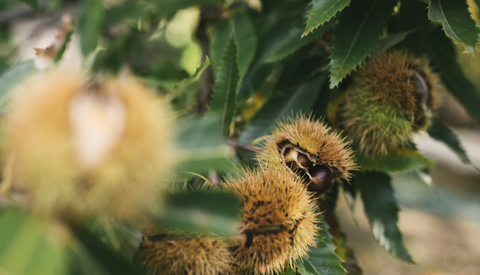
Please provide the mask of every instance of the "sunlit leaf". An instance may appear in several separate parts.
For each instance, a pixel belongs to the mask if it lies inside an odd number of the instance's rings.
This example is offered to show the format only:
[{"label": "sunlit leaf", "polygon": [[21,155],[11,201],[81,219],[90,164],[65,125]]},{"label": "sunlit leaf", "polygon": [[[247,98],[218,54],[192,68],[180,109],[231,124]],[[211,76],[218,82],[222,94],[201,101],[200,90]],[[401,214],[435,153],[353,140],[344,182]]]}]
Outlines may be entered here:
[{"label": "sunlit leaf", "polygon": [[6,105],[10,99],[12,91],[19,85],[29,77],[34,74],[37,70],[34,64],[34,60],[28,60],[23,62],[16,64],[12,66],[0,75],[0,109],[6,108]]},{"label": "sunlit leaf", "polygon": [[480,29],[476,27],[476,24],[468,10],[468,6],[465,0],[431,0],[428,9],[428,15],[429,19],[442,25],[446,35],[456,42],[465,45],[465,53],[471,54],[477,49],[478,37],[480,33]]},{"label": "sunlit leaf", "polygon": [[392,11],[398,1],[394,0],[367,0],[365,1],[354,1],[341,13],[338,24],[333,31],[332,52],[331,62],[330,85],[331,88],[336,87],[344,77],[361,64],[374,48],[382,35]]},{"label": "sunlit leaf", "polygon": [[28,275],[35,274],[42,275],[61,274],[65,274],[69,264],[70,258],[66,244],[68,240],[68,232],[63,237],[63,230],[60,225],[56,225],[45,220],[14,210],[3,210],[0,214],[0,269],[2,274]]},{"label": "sunlit leaf", "polygon": [[78,32],[80,40],[80,45],[83,56],[87,56],[97,48],[98,42],[100,36],[101,28],[103,17],[103,9],[102,2],[97,0],[86,0],[81,3],[79,10],[78,28]]},{"label": "sunlit leaf", "polygon": [[180,95],[184,90],[187,86],[197,81],[205,70],[211,63],[209,58],[207,56],[205,60],[201,65],[201,66],[197,68],[193,75],[183,80],[177,84],[175,86],[170,93],[170,98],[168,99],[172,100]]},{"label": "sunlit leaf", "polygon": [[391,178],[386,174],[375,172],[367,172],[365,173],[357,173],[353,179],[360,193],[364,205],[364,209],[369,221],[372,233],[376,241],[387,251],[395,257],[401,260],[410,263],[414,263],[403,242],[403,237],[397,225],[399,209],[397,201],[394,195],[394,191],[391,185]]}]

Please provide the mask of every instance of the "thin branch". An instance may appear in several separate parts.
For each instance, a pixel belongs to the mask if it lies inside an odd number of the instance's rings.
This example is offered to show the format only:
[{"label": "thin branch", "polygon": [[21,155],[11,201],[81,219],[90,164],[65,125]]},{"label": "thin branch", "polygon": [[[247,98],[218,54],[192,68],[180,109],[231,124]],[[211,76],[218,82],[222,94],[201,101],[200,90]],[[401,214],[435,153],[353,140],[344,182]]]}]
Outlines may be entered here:
[{"label": "thin branch", "polygon": [[[195,34],[195,36],[198,40],[201,46],[202,50],[202,63],[204,62],[207,56],[210,57],[210,43],[209,38],[207,32],[207,27],[211,22],[216,20],[218,11],[215,7],[202,7],[201,11],[199,24]],[[204,114],[208,111],[208,107],[213,91],[214,80],[214,76],[212,66],[209,66],[202,74],[200,77],[200,87],[201,91],[200,96],[198,103],[198,108],[201,113]]]},{"label": "thin branch", "polygon": [[229,139],[228,138],[227,143],[236,150],[240,150],[239,149],[250,151],[256,153],[258,153],[262,150],[258,147],[255,147],[248,144],[242,144],[238,143],[235,141],[231,139]]},{"label": "thin branch", "polygon": [[4,12],[0,13],[0,25],[7,24],[12,21],[18,19],[35,15],[35,11],[33,9],[24,7],[26,8],[19,8],[8,10]]}]

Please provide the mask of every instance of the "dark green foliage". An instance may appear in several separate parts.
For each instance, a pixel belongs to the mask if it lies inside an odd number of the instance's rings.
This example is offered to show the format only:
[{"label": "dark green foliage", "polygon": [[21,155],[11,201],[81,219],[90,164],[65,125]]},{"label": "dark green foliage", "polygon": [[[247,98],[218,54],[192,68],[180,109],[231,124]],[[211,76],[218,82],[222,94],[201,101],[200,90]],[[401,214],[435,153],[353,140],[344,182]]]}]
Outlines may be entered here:
[{"label": "dark green foliage", "polygon": [[438,140],[444,143],[457,154],[457,155],[464,163],[471,164],[470,160],[465,151],[458,138],[452,130],[450,129],[439,120],[434,118],[431,125],[428,130],[428,134],[433,138]]},{"label": "dark green foliage", "polygon": [[72,247],[70,252],[72,265],[70,267],[70,274],[92,274],[105,275],[110,274],[127,275],[141,275],[146,273],[141,269],[132,265],[131,260],[124,257],[100,241],[98,237],[86,229],[82,228],[76,232],[78,240]]},{"label": "dark green foliage", "polygon": [[85,0],[82,5],[80,9],[80,13],[79,17],[78,28],[80,38],[82,54],[86,56],[95,50],[97,46],[100,34],[103,17],[103,11],[101,1],[93,0]]},{"label": "dark green foliage", "polygon": [[342,12],[339,18],[339,24],[334,30],[333,34],[332,49],[330,81],[330,88],[336,87],[344,77],[357,67],[370,53],[378,42],[383,33],[391,12],[398,1],[392,0],[374,0],[364,1],[354,0],[351,5]]},{"label": "dark green foliage", "polygon": [[442,25],[446,35],[458,43],[465,45],[465,52],[472,55],[476,49],[477,51],[478,36],[480,33],[480,29],[475,26],[476,24],[469,13],[466,1],[460,0],[431,0],[428,8],[429,10],[428,15],[429,19]]},{"label": "dark green foliage", "polygon": [[369,220],[373,235],[378,243],[394,256],[401,260],[411,263],[414,263],[403,243],[403,237],[397,226],[399,208],[396,200],[394,196],[394,191],[391,185],[390,177],[386,174],[377,172],[369,172],[365,173],[357,173],[354,181],[359,190],[364,206],[365,212]]},{"label": "dark green foliage", "polygon": [[316,242],[316,247],[312,248],[308,258],[303,259],[296,262],[296,266],[302,275],[314,275],[327,274],[342,275],[346,274],[345,270],[341,265],[342,261],[334,252],[335,248],[332,242],[332,236],[329,232],[329,226],[322,218],[319,227],[321,228],[318,238]]},{"label": "dark green foliage", "polygon": [[219,70],[216,77],[214,90],[211,103],[209,107],[209,114],[218,115],[221,119],[221,125],[220,133],[223,135],[227,135],[233,118],[235,106],[236,93],[236,89],[239,77],[239,73],[237,65],[237,55],[236,46],[233,39],[230,39],[226,50],[223,54],[220,64],[218,67]]},{"label": "dark green foliage", "polygon": [[336,15],[337,12],[339,12],[347,6],[352,0],[330,0],[326,1],[322,0],[312,0],[311,4],[310,2],[311,7],[307,14],[306,18],[304,35],[307,35],[315,29],[322,25]]},{"label": "dark green foliage", "polygon": [[271,132],[278,123],[282,121],[287,117],[297,113],[306,113],[310,112],[318,92],[326,79],[326,74],[323,74],[316,77],[294,90],[278,91],[274,94],[268,103],[264,105],[262,109],[254,116],[240,136],[238,140],[242,143],[251,143],[256,139],[264,135],[270,134]]},{"label": "dark green foliage", "polygon": [[232,236],[236,233],[237,219],[240,213],[238,209],[239,201],[235,195],[223,192],[212,192],[197,190],[199,191],[179,192],[167,195],[165,211],[160,216],[158,222],[159,226],[166,227],[172,229],[180,229],[184,231],[208,233],[211,232],[222,235]]}]

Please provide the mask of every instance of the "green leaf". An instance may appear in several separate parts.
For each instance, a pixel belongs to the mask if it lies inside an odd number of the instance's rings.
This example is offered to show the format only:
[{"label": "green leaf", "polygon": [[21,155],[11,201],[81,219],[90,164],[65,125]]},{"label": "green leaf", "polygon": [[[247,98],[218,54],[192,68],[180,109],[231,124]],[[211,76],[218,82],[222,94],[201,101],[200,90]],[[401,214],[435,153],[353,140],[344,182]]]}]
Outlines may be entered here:
[{"label": "green leaf", "polygon": [[235,15],[233,19],[232,18],[233,33],[238,51],[237,53],[238,67],[240,78],[244,77],[254,57],[256,51],[257,43],[257,37],[255,32],[254,27],[249,17],[239,13]]},{"label": "green leaf", "polygon": [[141,16],[145,14],[145,3],[142,3],[142,1],[130,0],[120,1],[116,4],[104,10],[104,18],[103,23],[108,26],[114,26],[119,24],[119,23],[131,20],[134,21],[138,20]]},{"label": "green leaf", "polygon": [[355,0],[340,15],[339,22],[333,32],[332,53],[331,62],[330,87],[332,88],[338,85],[342,79],[358,66],[368,55],[372,51],[382,35],[392,11],[398,1],[394,0],[367,0],[363,1]]},{"label": "green leaf", "polygon": [[233,156],[233,151],[228,147],[225,139],[220,134],[221,120],[212,116],[204,119],[199,119],[185,122],[178,122],[179,126],[177,130],[176,141],[178,150],[178,158],[180,162],[177,170],[200,173],[207,173],[211,170],[222,171],[232,171],[235,167],[231,160]]},{"label": "green leaf", "polygon": [[456,42],[465,45],[465,53],[472,54],[477,49],[478,37],[480,33],[480,29],[477,28],[475,22],[472,18],[470,13],[468,10],[468,6],[465,0],[431,0],[428,9],[428,15],[429,19],[442,25],[446,35]]},{"label": "green leaf", "polygon": [[457,155],[463,162],[467,164],[472,164],[464,149],[454,132],[445,125],[438,119],[434,118],[431,125],[428,130],[428,133],[431,137],[444,143],[453,151],[457,154]]},{"label": "green leaf", "polygon": [[388,35],[387,37],[382,38],[379,42],[377,50],[379,52],[385,52],[385,51],[401,42],[411,33],[416,31],[416,29],[411,29],[413,30],[404,31],[397,33]]},{"label": "green leaf", "polygon": [[237,49],[237,57],[239,76],[237,91],[241,88],[241,84],[247,72],[254,57],[257,45],[257,36],[253,25],[249,17],[241,14],[237,14],[232,18],[223,20],[216,24],[213,30],[213,36],[211,48],[210,47],[212,62],[214,71],[217,75],[221,70],[222,58],[228,46],[231,39],[233,38]]},{"label": "green leaf", "polygon": [[339,184],[335,184],[324,194],[324,198],[330,210],[335,211],[336,206],[337,204],[339,193]]},{"label": "green leaf", "polygon": [[326,72],[312,79],[294,90],[279,91],[263,106],[261,110],[256,113],[239,137],[239,142],[247,145],[259,137],[270,134],[276,125],[284,120],[288,116],[294,114],[301,113],[305,114],[309,113],[322,86],[326,79]]},{"label": "green leaf", "polygon": [[347,273],[341,265],[342,261],[334,252],[335,248],[332,244],[332,235],[328,232],[329,226],[320,216],[320,221],[318,225],[321,229],[317,238],[315,247],[313,247],[309,253],[307,258],[299,260],[295,264],[302,275],[308,275],[312,274],[317,275],[329,274],[336,275],[343,275]]},{"label": "green leaf", "polygon": [[[71,245],[71,249],[73,258],[72,268],[71,272],[76,275],[107,275],[111,274],[122,275],[138,275],[145,274],[141,269],[132,265],[131,260],[124,257],[106,245],[96,236],[87,230],[82,228],[77,231],[76,241]],[[53,274],[61,274],[59,273],[50,273]]]},{"label": "green leaf", "polygon": [[283,271],[277,274],[280,275],[297,275],[294,270],[290,267],[291,266],[287,264],[284,271]]},{"label": "green leaf", "polygon": [[222,0],[157,0],[155,4],[158,10],[161,14],[167,15],[177,11],[177,10],[184,9],[188,8],[192,6],[205,5],[212,5],[216,4],[221,3],[224,1]]},{"label": "green leaf", "polygon": [[478,108],[478,104],[480,101],[480,92],[472,82],[465,77],[461,68],[456,60],[454,45],[440,30],[437,30],[425,37],[428,44],[424,47],[427,49],[430,59],[434,63],[434,67],[438,68],[442,81],[445,85],[450,93],[461,103],[469,115],[478,122],[480,122],[480,108]]},{"label": "green leaf", "polygon": [[58,63],[62,58],[71,40],[71,38],[73,34],[73,30],[71,30],[67,32],[65,36],[65,40],[64,40],[62,45],[59,50],[54,59],[54,62]]},{"label": "green leaf", "polygon": [[346,235],[340,225],[338,219],[332,209],[328,206],[324,205],[324,203],[320,203],[319,206],[323,213],[323,221],[329,226],[328,232],[332,235],[332,239],[330,243],[335,247],[335,253],[342,261],[341,265],[348,273],[353,274],[363,274],[362,270],[358,265],[358,261],[355,256],[354,250],[350,245]]},{"label": "green leaf", "polygon": [[29,77],[34,74],[37,70],[34,64],[34,60],[29,60],[16,64],[12,66],[1,75],[0,76],[0,109],[5,108],[9,100],[10,100],[12,91],[19,85]]},{"label": "green leaf", "polygon": [[193,83],[197,81],[205,70],[211,64],[210,60],[207,55],[205,60],[201,65],[201,66],[197,68],[193,75],[181,81],[177,84],[175,86],[170,93],[170,100],[172,100],[178,97],[184,91],[186,87]]},{"label": "green leaf", "polygon": [[306,25],[304,29],[303,36],[307,35],[312,32],[317,28],[327,22],[336,15],[336,13],[344,9],[352,0],[312,0],[310,9],[307,13],[305,24]]},{"label": "green leaf", "polygon": [[275,6],[275,9],[270,12],[265,14],[260,20],[256,22],[258,39],[258,48],[253,63],[244,78],[238,94],[238,100],[245,100],[257,92],[265,92],[265,86],[269,87],[268,78],[276,67],[274,63],[264,63],[264,61],[276,48],[277,44],[283,44],[283,41],[287,40],[291,29],[297,28],[301,28],[301,15],[304,11],[304,7],[299,4],[302,2],[294,1],[288,1]]},{"label": "green leaf", "polygon": [[157,223],[158,225],[172,229],[194,232],[213,233],[230,236],[236,235],[237,231],[239,212],[239,198],[233,194],[222,191],[215,191],[195,190],[197,191],[179,192],[171,194],[167,194],[164,210],[161,214]]},{"label": "green leaf", "polygon": [[19,0],[19,1],[27,4],[33,9],[37,12],[40,12],[40,6],[38,2],[38,0]]},{"label": "green leaf", "polygon": [[34,274],[42,275],[59,274],[65,274],[68,267],[70,256],[66,247],[67,240],[61,240],[57,234],[62,231],[46,221],[15,210],[2,210],[0,217],[0,268],[3,274],[27,275]]},{"label": "green leaf", "polygon": [[414,150],[407,148],[400,148],[397,152],[393,152],[387,155],[377,156],[379,155],[371,155],[357,154],[357,164],[366,171],[396,172],[402,172],[422,169],[435,166],[435,162]]},{"label": "green leaf", "polygon": [[232,37],[231,23],[229,19],[224,19],[215,25],[212,31],[212,43],[210,47],[210,53],[213,69],[215,73],[219,72],[223,56]]},{"label": "green leaf", "polygon": [[83,56],[87,56],[97,48],[98,40],[100,36],[101,27],[103,19],[103,11],[102,2],[97,0],[86,0],[80,5],[78,24],[78,32],[80,39],[80,45]]},{"label": "green leaf", "polygon": [[236,47],[233,39],[232,38],[223,56],[221,65],[219,66],[219,70],[216,75],[215,86],[208,112],[209,115],[215,114],[219,115],[222,121],[222,125],[220,131],[222,135],[228,135],[229,128],[233,118],[235,109],[236,89],[239,78],[239,74],[236,59]]},{"label": "green leaf", "polygon": [[350,182],[343,181],[342,184],[342,188],[344,192],[344,196],[351,210],[353,210],[355,206],[355,204],[357,197],[357,189],[354,181],[350,181]]},{"label": "green leaf", "polygon": [[364,205],[364,209],[369,221],[374,238],[383,248],[395,257],[403,261],[410,263],[414,263],[403,242],[403,237],[397,226],[399,209],[396,198],[394,196],[394,191],[391,185],[391,178],[386,174],[375,172],[367,172],[365,173],[356,173],[354,180],[360,192]]},{"label": "green leaf", "polygon": [[264,62],[269,63],[277,62],[292,54],[299,49],[304,46],[314,41],[319,37],[323,35],[323,33],[333,27],[336,22],[331,21],[321,26],[314,30],[311,34],[306,37],[301,37],[302,29],[296,27],[289,29],[284,38],[284,39],[275,44],[272,48]]}]

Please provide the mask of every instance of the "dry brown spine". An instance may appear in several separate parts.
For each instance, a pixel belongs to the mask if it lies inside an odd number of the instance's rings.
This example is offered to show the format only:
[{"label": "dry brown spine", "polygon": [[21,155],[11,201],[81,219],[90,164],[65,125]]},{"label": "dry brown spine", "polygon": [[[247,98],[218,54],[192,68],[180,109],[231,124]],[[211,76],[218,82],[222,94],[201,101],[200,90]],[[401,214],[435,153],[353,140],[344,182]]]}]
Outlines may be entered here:
[{"label": "dry brown spine", "polygon": [[181,233],[176,233],[165,231],[151,230],[144,233],[142,242],[134,258],[134,264],[146,267],[150,275],[198,275],[226,275],[231,274],[231,267],[233,259],[226,242],[222,238],[194,236]]},{"label": "dry brown spine", "polygon": [[237,179],[230,178],[226,184],[226,188],[240,195],[242,216],[239,234],[231,248],[235,258],[235,268],[238,272],[249,271],[255,274],[269,274],[280,271],[287,261],[292,265],[295,260],[305,255],[309,250],[308,246],[314,245],[315,234],[318,229],[315,223],[317,218],[314,207],[312,196],[300,182],[290,173],[285,169],[277,167],[263,167],[256,172],[247,170],[242,173],[242,177]]}]

